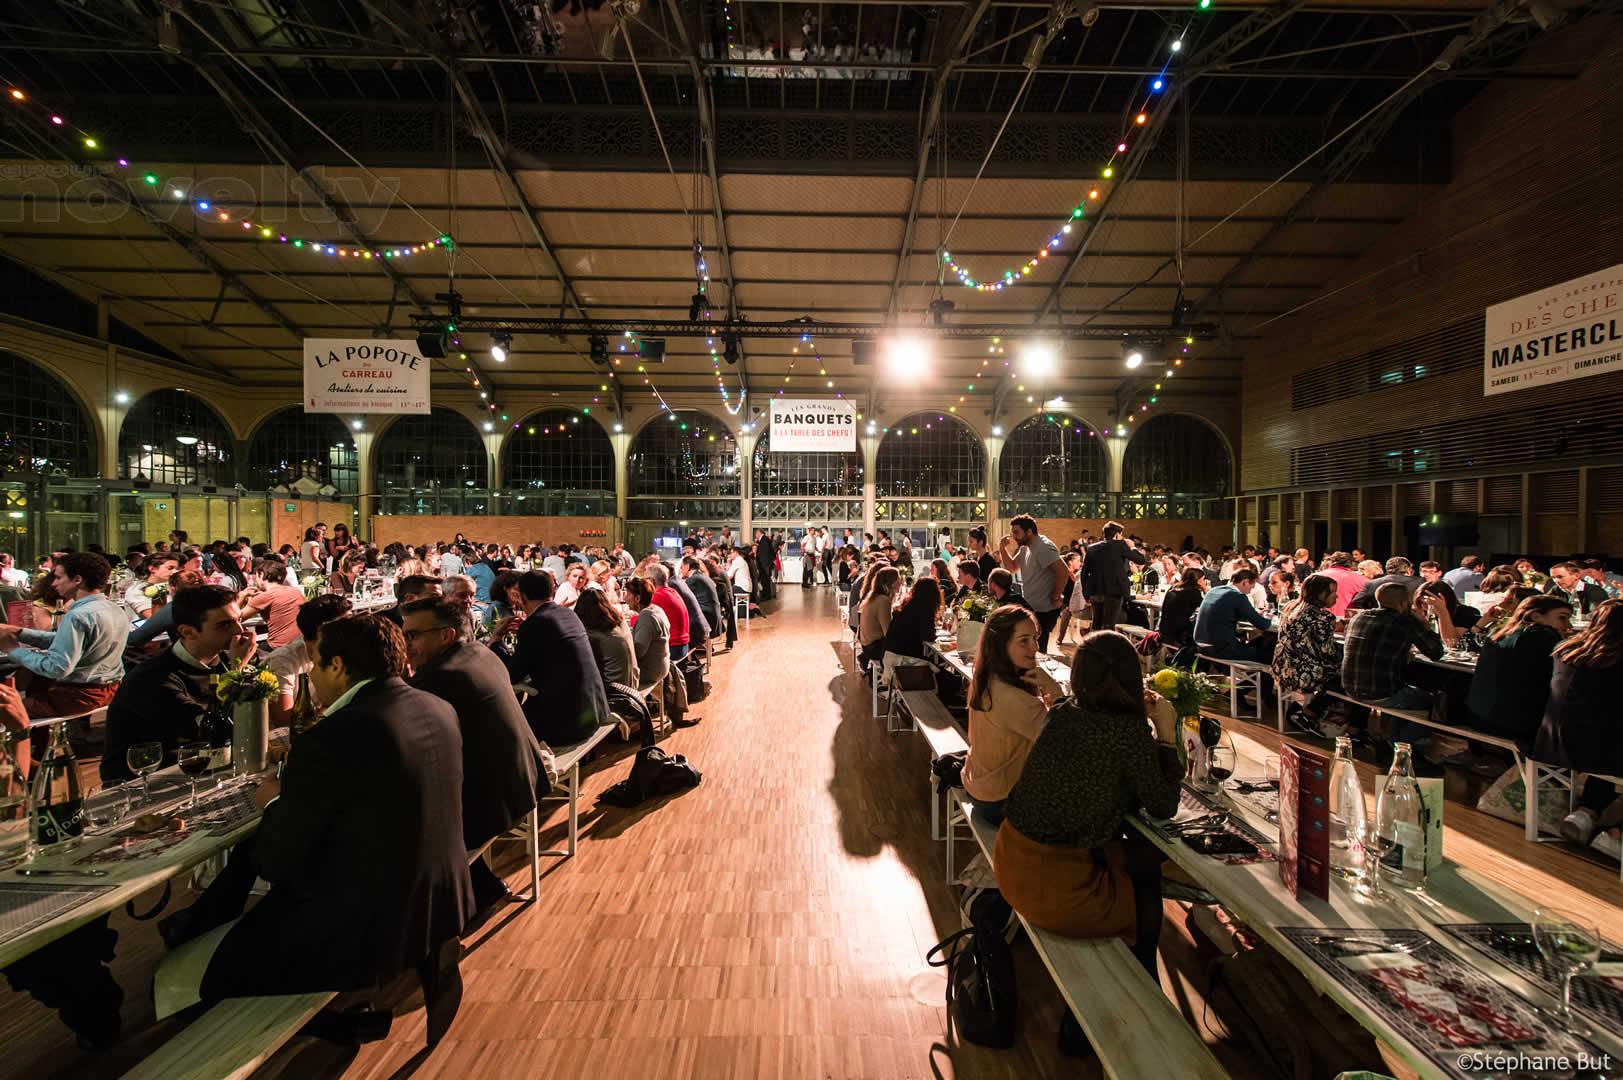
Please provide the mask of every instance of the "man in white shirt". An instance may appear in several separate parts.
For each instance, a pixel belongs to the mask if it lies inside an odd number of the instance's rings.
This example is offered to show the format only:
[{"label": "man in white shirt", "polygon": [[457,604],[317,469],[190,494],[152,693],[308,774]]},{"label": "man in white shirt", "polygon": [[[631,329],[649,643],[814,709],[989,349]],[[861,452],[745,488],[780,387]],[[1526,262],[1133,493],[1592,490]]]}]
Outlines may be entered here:
[{"label": "man in white shirt", "polygon": [[1050,635],[1058,620],[1065,582],[1070,577],[1065,572],[1057,546],[1048,538],[1038,532],[1035,520],[1028,515],[1022,515],[1011,520],[1011,533],[1001,541],[998,552],[1003,568],[1020,574],[1021,594],[1036,615],[1039,626],[1039,651],[1047,653]]},{"label": "man in white shirt", "polygon": [[553,576],[555,585],[563,583],[568,564],[562,547],[553,549],[542,561],[542,568]]},{"label": "man in white shirt", "polygon": [[[270,706],[272,727],[284,726],[289,723],[297,694],[299,677],[309,673],[313,665],[308,646],[317,640],[322,626],[349,613],[351,605],[347,597],[336,594],[324,594],[302,604],[295,619],[300,637],[269,652],[264,659],[264,665],[278,677],[280,685],[278,698]],[[312,685],[312,698],[316,696]]]},{"label": "man in white shirt", "polygon": [[727,568],[727,574],[732,584],[735,595],[751,596],[752,591],[752,580],[749,569],[748,563],[739,549],[735,548],[731,551]]},{"label": "man in white shirt", "polygon": [[14,554],[0,551],[0,584],[21,590],[27,590],[30,585],[29,575],[24,571],[16,567]]},{"label": "man in white shirt", "polygon": [[440,575],[443,580],[462,574],[464,570],[464,562],[459,550],[453,547],[441,554]]}]

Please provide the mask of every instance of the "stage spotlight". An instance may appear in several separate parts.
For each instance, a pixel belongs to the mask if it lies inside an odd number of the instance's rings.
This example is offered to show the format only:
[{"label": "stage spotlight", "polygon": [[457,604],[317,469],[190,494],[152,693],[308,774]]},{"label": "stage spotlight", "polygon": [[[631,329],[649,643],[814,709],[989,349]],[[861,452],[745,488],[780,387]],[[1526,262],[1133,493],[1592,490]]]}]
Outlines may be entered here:
[{"label": "stage spotlight", "polygon": [[499,363],[505,362],[512,347],[513,335],[507,331],[496,331],[491,334],[492,345],[490,351],[493,360]]},{"label": "stage spotlight", "polygon": [[698,322],[703,314],[708,310],[708,299],[704,293],[697,292],[691,296],[688,318],[689,322]]},{"label": "stage spotlight", "polygon": [[1019,348],[1020,373],[1027,377],[1036,377],[1053,375],[1057,371],[1059,359],[1059,348],[1052,342],[1041,340],[1031,340],[1022,343]]},{"label": "stage spotlight", "polygon": [[912,336],[886,339],[882,346],[885,365],[888,373],[895,376],[907,378],[923,377],[928,371],[931,355],[928,343]]},{"label": "stage spotlight", "polygon": [[724,347],[723,352],[723,358],[729,365],[736,365],[740,358],[740,340],[737,334],[728,333],[723,336]]},{"label": "stage spotlight", "polygon": [[607,339],[601,335],[591,335],[589,339],[589,353],[591,361],[595,364],[605,366],[608,362],[608,350]]},{"label": "stage spotlight", "polygon": [[1125,367],[1130,370],[1134,370],[1142,366],[1147,356],[1147,348],[1140,342],[1125,339],[1122,344],[1122,355]]},{"label": "stage spotlight", "polygon": [[447,335],[439,332],[431,332],[417,334],[417,345],[420,355],[426,359],[444,359],[447,355]]}]

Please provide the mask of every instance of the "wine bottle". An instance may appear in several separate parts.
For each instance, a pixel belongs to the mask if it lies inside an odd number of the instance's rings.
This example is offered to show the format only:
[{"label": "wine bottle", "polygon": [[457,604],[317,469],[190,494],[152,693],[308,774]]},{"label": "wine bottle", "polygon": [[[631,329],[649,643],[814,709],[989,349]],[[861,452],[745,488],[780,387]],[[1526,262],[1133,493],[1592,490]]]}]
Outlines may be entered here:
[{"label": "wine bottle", "polygon": [[233,723],[228,706],[218,698],[218,676],[210,676],[209,704],[199,723],[198,739],[209,745],[210,771],[228,768],[231,763],[231,751],[233,731]]},{"label": "wine bottle", "polygon": [[302,733],[314,727],[320,718],[320,711],[311,688],[308,671],[297,676],[297,688],[291,715],[291,728],[294,733]]},{"label": "wine bottle", "polygon": [[82,834],[84,826],[81,795],[75,759],[67,737],[66,724],[55,724],[51,730],[51,741],[44,761],[37,766],[31,794],[30,827],[30,842],[37,848],[46,848],[73,840]]}]

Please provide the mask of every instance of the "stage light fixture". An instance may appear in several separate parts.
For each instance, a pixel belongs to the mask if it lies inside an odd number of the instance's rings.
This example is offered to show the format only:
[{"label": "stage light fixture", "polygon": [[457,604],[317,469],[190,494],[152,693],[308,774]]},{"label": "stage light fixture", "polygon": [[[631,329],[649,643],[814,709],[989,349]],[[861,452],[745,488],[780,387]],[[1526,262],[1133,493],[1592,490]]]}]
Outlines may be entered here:
[{"label": "stage light fixture", "polygon": [[1052,342],[1038,339],[1022,342],[1019,348],[1020,373],[1027,377],[1051,376],[1057,372],[1060,352],[1059,347]]},{"label": "stage light fixture", "polygon": [[1145,361],[1149,352],[1143,343],[1129,339],[1123,341],[1121,346],[1124,365],[1128,370],[1138,369]]},{"label": "stage light fixture", "polygon": [[599,365],[606,366],[608,362],[608,346],[606,337],[599,335],[593,335],[588,338],[589,346],[589,354],[592,363]]},{"label": "stage light fixture", "polygon": [[490,350],[492,359],[499,363],[506,362],[512,347],[513,335],[507,331],[494,331],[491,335],[492,346]]},{"label": "stage light fixture", "polygon": [[913,337],[898,337],[887,339],[882,346],[885,365],[889,374],[905,378],[916,378],[924,376],[928,371],[931,356],[929,345],[923,340]]},{"label": "stage light fixture", "polygon": [[698,322],[708,310],[708,300],[705,294],[701,292],[697,292],[691,296],[688,318],[689,322]]},{"label": "stage light fixture", "polygon": [[723,336],[723,358],[729,365],[736,365],[740,358],[740,340],[738,335],[729,333]]}]

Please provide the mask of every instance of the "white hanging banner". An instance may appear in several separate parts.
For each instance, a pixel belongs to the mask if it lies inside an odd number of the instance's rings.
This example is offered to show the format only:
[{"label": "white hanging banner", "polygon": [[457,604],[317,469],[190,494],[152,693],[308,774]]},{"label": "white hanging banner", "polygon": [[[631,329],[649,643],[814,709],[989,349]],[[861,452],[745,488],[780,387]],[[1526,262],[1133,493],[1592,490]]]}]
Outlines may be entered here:
[{"label": "white hanging banner", "polygon": [[420,355],[415,340],[343,339],[304,339],[304,411],[308,413],[430,413],[430,361]]},{"label": "white hanging banner", "polygon": [[856,412],[854,403],[840,399],[792,399],[773,397],[771,401],[769,444],[769,452],[854,452],[856,448]]},{"label": "white hanging banner", "polygon": [[1623,264],[1490,307],[1485,314],[1484,391],[1486,396],[1623,370]]}]

